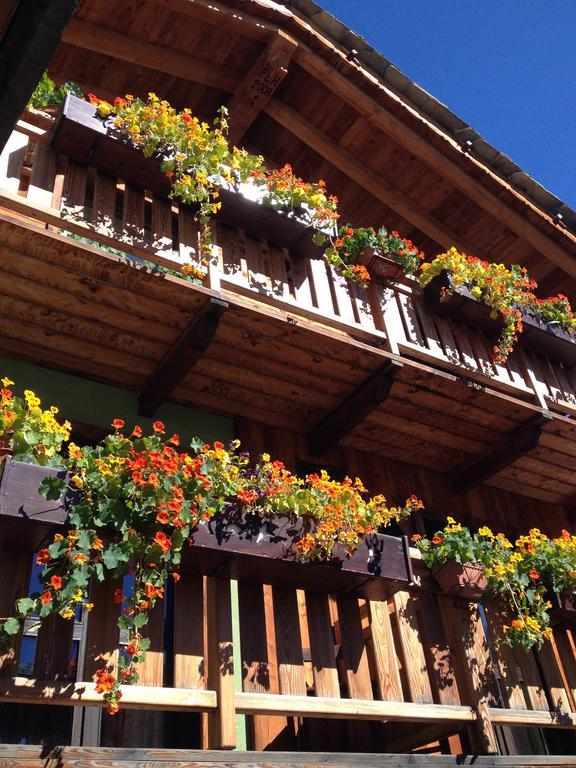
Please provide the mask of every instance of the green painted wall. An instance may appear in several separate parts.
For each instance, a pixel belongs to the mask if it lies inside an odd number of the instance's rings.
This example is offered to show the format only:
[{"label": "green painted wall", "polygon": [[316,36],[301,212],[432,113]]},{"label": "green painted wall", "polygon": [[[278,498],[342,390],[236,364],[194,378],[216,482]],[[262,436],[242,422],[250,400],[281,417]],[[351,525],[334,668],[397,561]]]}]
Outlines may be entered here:
[{"label": "green painted wall", "polygon": [[20,393],[25,389],[31,389],[40,397],[44,406],[57,405],[63,418],[103,427],[110,426],[112,420],[117,417],[124,419],[128,428],[140,423],[145,432],[151,430],[151,424],[156,419],[163,421],[168,432],[179,433],[184,446],[194,435],[210,442],[216,439],[225,442],[234,437],[232,419],[169,403],[162,405],[153,419],[137,416],[137,394],[108,385],[34,365],[0,357],[0,378],[6,375],[15,381],[15,391]]}]

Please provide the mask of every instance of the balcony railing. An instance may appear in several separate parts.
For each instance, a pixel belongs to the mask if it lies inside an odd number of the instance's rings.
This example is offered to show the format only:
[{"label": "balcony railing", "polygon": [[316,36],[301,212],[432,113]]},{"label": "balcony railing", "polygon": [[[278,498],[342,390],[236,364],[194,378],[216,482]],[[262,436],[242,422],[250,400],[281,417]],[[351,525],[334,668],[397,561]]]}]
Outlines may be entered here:
[{"label": "balcony railing", "polygon": [[[488,605],[485,611],[472,603],[442,594],[413,550],[414,581],[411,585],[391,584],[387,599],[366,599],[353,589],[335,594],[307,582],[306,588],[264,582],[257,576],[232,583],[229,577],[230,560],[211,575],[202,575],[184,564],[181,579],[175,586],[167,611],[162,604],[155,608],[145,632],[152,644],[140,671],[140,685],[126,687],[122,701],[123,708],[164,711],[200,711],[210,714],[203,747],[232,748],[236,742],[236,713],[252,717],[253,749],[265,749],[272,736],[290,728],[290,718],[363,721],[429,723],[427,730],[398,735],[389,729],[379,734],[388,751],[401,751],[467,730],[474,752],[498,751],[497,726],[576,728],[576,632],[560,627],[539,652],[511,651],[503,642],[498,605]],[[38,632],[32,678],[17,677],[20,637],[10,652],[0,659],[0,699],[11,703],[103,706],[91,680],[98,667],[117,664],[122,642],[116,621],[120,607],[114,603],[115,582],[92,585],[93,611],[86,616],[76,681],[69,663],[75,623],[51,617]],[[15,519],[30,500],[30,489],[23,484],[20,498],[16,487],[2,497],[0,526],[0,616],[8,615],[15,599],[27,594],[33,553],[51,529],[47,523]],[[353,748],[371,752],[376,741],[356,723]],[[241,670],[241,690],[235,689],[234,668]]]},{"label": "balcony railing", "polygon": [[[298,255],[279,244],[249,237],[243,230],[230,228],[217,222],[214,227],[214,245],[207,285],[225,295],[231,293],[281,308],[289,313],[341,331],[364,342],[432,365],[561,413],[576,413],[576,374],[569,367],[519,347],[504,366],[491,360],[491,343],[479,329],[434,314],[425,306],[416,283],[382,285],[374,281],[367,290],[348,284],[321,260]],[[62,233],[87,239],[102,247],[115,249],[136,262],[143,259],[176,270],[197,250],[198,237],[191,210],[85,165],[80,165],[54,153],[49,147],[50,123],[36,114],[25,114],[0,157],[0,205],[7,213]]]}]

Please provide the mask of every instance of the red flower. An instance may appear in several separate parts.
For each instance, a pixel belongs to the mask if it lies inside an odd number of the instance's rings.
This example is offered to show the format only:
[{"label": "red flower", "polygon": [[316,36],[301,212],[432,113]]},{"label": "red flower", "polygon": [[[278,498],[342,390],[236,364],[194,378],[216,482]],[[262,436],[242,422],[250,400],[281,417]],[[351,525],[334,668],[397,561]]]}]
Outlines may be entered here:
[{"label": "red flower", "polygon": [[164,509],[160,509],[157,513],[156,517],[156,521],[162,524],[166,524],[168,523],[170,519],[168,514],[166,510]]},{"label": "red flower", "polygon": [[530,578],[536,580],[540,578],[540,574],[539,573],[536,569],[532,568],[529,572],[529,574],[528,574]]},{"label": "red flower", "polygon": [[118,588],[116,588],[114,594],[114,601],[116,604],[120,604],[124,601],[124,597],[122,591],[122,589]]},{"label": "red flower", "polygon": [[113,675],[112,675],[104,668],[97,670],[95,674],[96,678],[96,693],[104,693],[109,692],[113,688],[116,681]]},{"label": "red flower", "polygon": [[133,430],[132,432],[132,436],[137,438],[141,438],[142,436],[142,430],[140,426],[136,425]]},{"label": "red flower", "polygon": [[158,433],[163,433],[165,430],[165,426],[163,422],[159,421],[155,421],[152,426],[153,426],[153,430]]},{"label": "red flower", "polygon": [[444,540],[445,539],[441,536],[434,536],[432,539],[432,543],[437,545],[441,544]]},{"label": "red flower", "polygon": [[178,446],[180,441],[179,438],[180,437],[176,434],[174,434],[167,442],[174,444],[172,445]]},{"label": "red flower", "polygon": [[40,596],[40,600],[43,605],[46,605],[52,602],[52,596],[51,592],[47,590],[43,592]]},{"label": "red flower", "polygon": [[181,577],[179,573],[175,572],[173,572],[172,575],[174,582],[179,582]]},{"label": "red flower", "polygon": [[50,580],[50,582],[52,586],[55,590],[60,590],[62,587],[62,578],[59,576],[52,576]]},{"label": "red flower", "polygon": [[47,563],[51,560],[51,556],[48,549],[44,548],[38,552],[36,559],[36,565],[40,566],[39,565]]},{"label": "red flower", "polygon": [[113,420],[112,425],[116,430],[122,429],[123,428],[125,423],[122,419],[117,418]]}]

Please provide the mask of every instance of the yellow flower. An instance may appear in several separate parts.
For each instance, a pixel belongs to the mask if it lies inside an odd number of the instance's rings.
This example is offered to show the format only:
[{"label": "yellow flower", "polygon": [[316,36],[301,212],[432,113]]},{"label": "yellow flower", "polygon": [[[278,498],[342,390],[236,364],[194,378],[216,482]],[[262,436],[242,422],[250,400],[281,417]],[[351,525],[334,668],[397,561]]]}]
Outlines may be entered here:
[{"label": "yellow flower", "polygon": [[3,377],[1,380],[2,383],[4,387],[7,387],[14,384],[14,382],[7,377]]},{"label": "yellow flower", "polygon": [[93,609],[94,605],[93,603],[86,603],[84,606],[85,610],[89,612]]},{"label": "yellow flower", "polygon": [[452,524],[452,525],[456,523],[455,519],[453,517],[449,516],[445,519],[447,519],[447,523]]},{"label": "yellow flower", "polygon": [[83,598],[83,591],[80,589],[78,589],[74,592],[73,596],[73,600],[76,602],[81,602]]},{"label": "yellow flower", "polygon": [[69,619],[73,618],[75,613],[73,609],[71,608],[67,608],[60,611],[60,616],[65,619]]},{"label": "yellow flower", "polygon": [[494,538],[494,535],[490,528],[486,526],[482,526],[478,531],[478,535],[492,539]]},{"label": "yellow flower", "polygon": [[511,628],[515,630],[520,631],[524,629],[525,625],[524,621],[521,619],[516,619],[511,622]]},{"label": "yellow flower", "polygon": [[54,535],[54,541],[58,542],[63,540],[64,536],[61,534],[58,533]]},{"label": "yellow flower", "polygon": [[70,481],[72,485],[73,485],[78,489],[82,489],[84,485],[84,481],[83,480],[79,475],[75,474],[76,475],[73,475]]}]

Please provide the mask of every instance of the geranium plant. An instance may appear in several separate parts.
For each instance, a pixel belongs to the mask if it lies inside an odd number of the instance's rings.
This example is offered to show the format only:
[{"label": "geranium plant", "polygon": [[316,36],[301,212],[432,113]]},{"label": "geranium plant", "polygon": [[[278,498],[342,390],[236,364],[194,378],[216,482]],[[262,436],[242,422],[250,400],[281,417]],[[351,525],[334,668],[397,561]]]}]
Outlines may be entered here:
[{"label": "geranium plant", "polygon": [[25,390],[23,396],[17,395],[11,387],[15,383],[5,376],[1,381],[3,386],[0,390],[0,447],[4,453],[12,454],[15,459],[45,466],[59,466],[61,462],[60,452],[63,443],[70,438],[70,424],[67,420],[61,423],[57,420],[58,408],[53,406],[46,410],[42,409],[40,400],[32,390]]},{"label": "geranium plant", "polygon": [[[0,624],[0,633],[6,640],[18,632],[24,619],[37,614],[41,620],[54,613],[71,620],[79,604],[90,610],[89,589],[90,580],[120,579],[131,573],[135,589],[127,595],[118,587],[114,600],[123,607],[118,621],[120,628],[127,631],[128,642],[118,678],[110,667],[97,672],[97,690],[104,694],[110,713],[118,711],[122,683],[136,683],[140,664],[150,643],[141,633],[157,600],[163,597],[167,578],[177,579],[184,544],[193,538],[196,526],[220,513],[240,519],[284,517],[293,523],[304,518],[313,524],[298,527],[294,544],[298,561],[328,560],[338,544],[351,554],[363,536],[378,531],[423,505],[413,496],[401,507],[389,507],[381,494],[368,499],[360,479],[337,482],[324,472],[299,478],[265,453],[251,469],[249,455],[239,451],[239,441],[233,441],[228,448],[217,441],[212,447],[195,440],[189,452],[180,450],[178,435],[165,436],[163,423],[155,421],[152,434],[145,437],[137,426],[126,436],[122,419],[113,420],[114,432],[96,446],[81,448],[71,443],[65,464],[69,471],[68,484],[78,497],[69,514],[70,529],[64,534],[56,534],[52,543],[38,553],[37,562],[42,568],[39,592],[16,602],[17,614]],[[63,480],[51,477],[44,479],[40,489],[47,498],[59,498],[66,486]]]}]

